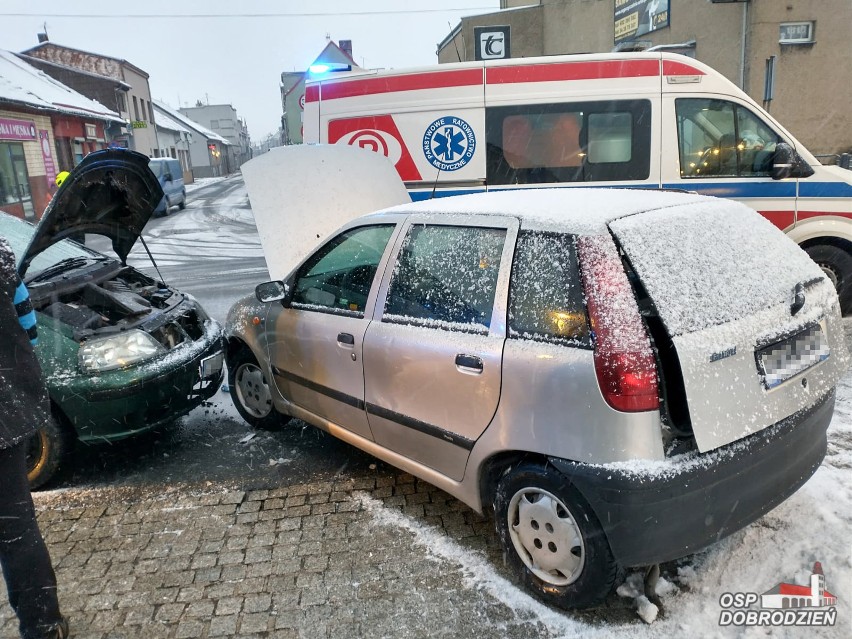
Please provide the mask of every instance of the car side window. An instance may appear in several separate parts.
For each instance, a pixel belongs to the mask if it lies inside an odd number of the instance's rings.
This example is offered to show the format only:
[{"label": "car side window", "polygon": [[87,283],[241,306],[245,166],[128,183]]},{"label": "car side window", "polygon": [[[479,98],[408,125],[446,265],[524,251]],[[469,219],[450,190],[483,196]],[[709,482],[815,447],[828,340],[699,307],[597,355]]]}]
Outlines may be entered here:
[{"label": "car side window", "polygon": [[774,151],[781,138],[768,126],[754,114],[743,106],[723,100],[696,98],[680,98],[675,101],[679,147],[681,178],[728,177],[771,177]]},{"label": "car side window", "polygon": [[382,321],[430,326],[447,330],[487,333],[490,325],[503,249],[506,237],[506,229],[475,227],[428,225],[414,225],[410,230],[401,249],[391,280]]},{"label": "car side window", "polygon": [[486,169],[488,185],[513,184],[631,180],[647,179],[650,173],[651,107],[648,100],[619,100],[613,101],[586,102],[490,107],[486,109],[486,138],[487,146]]},{"label": "car side window", "polygon": [[318,251],[299,269],[294,282],[294,292],[291,302],[293,308],[331,312],[357,317],[363,317],[366,303],[379,263],[394,229],[393,224],[355,228],[345,232],[330,241]]},{"label": "car side window", "polygon": [[522,231],[518,238],[510,283],[509,302],[509,337],[574,345],[588,346],[591,342],[573,236],[554,233]]}]

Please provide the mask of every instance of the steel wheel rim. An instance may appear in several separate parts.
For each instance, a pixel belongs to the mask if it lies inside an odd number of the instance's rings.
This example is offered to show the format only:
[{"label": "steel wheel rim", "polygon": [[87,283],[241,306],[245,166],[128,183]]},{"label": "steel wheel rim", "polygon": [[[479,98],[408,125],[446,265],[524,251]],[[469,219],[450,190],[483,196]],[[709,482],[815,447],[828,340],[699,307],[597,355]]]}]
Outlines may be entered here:
[{"label": "steel wheel rim", "polygon": [[247,363],[241,365],[237,370],[235,376],[235,391],[242,407],[253,417],[259,419],[267,417],[272,412],[272,395],[264,375],[260,368],[254,364]]},{"label": "steel wheel rim", "polygon": [[566,586],[577,580],[582,573],[585,561],[585,548],[581,533],[571,512],[559,498],[544,489],[531,487],[518,490],[510,501],[507,514],[508,531],[515,550],[528,569],[541,580],[555,586]]}]

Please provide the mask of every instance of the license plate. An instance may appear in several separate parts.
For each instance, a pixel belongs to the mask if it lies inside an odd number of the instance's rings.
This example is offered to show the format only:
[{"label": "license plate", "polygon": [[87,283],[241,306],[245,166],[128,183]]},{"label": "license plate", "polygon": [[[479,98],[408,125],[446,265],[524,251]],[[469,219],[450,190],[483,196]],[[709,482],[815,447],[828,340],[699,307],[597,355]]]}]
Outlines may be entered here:
[{"label": "license plate", "polygon": [[224,360],[224,353],[218,353],[203,359],[200,364],[200,375],[201,379],[205,379],[216,376],[222,371]]},{"label": "license plate", "polygon": [[797,375],[828,358],[830,353],[829,346],[820,325],[814,325],[791,337],[775,343],[761,349],[757,352],[758,369],[762,376],[765,388],[770,389]]}]

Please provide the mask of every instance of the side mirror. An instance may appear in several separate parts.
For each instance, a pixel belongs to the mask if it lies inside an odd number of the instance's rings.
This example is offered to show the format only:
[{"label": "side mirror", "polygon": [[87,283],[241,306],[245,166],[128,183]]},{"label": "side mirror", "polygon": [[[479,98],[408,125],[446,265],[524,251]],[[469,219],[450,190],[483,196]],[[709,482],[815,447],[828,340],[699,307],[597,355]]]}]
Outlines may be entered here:
[{"label": "side mirror", "polygon": [[809,177],[814,174],[814,171],[788,143],[777,143],[773,160],[773,164],[771,176],[773,180],[779,180],[789,178],[804,178]]},{"label": "side mirror", "polygon": [[166,181],[173,181],[173,177],[172,177],[171,173],[166,173],[164,177]]},{"label": "side mirror", "polygon": [[289,303],[290,293],[292,289],[291,285],[282,281],[271,281],[257,285],[255,289],[256,298],[263,303],[268,303],[277,301],[281,301],[286,307]]}]

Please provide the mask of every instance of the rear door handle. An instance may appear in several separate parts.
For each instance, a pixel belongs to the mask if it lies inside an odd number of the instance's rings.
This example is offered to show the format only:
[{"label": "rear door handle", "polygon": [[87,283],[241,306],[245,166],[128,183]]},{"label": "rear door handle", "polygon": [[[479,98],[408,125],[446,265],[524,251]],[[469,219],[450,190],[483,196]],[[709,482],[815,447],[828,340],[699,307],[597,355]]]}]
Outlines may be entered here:
[{"label": "rear door handle", "polygon": [[352,334],[340,332],[337,337],[337,340],[339,344],[354,346],[354,337]]},{"label": "rear door handle", "polygon": [[477,356],[462,354],[456,354],[455,361],[456,367],[462,372],[481,374],[483,371],[483,364],[482,359]]}]

